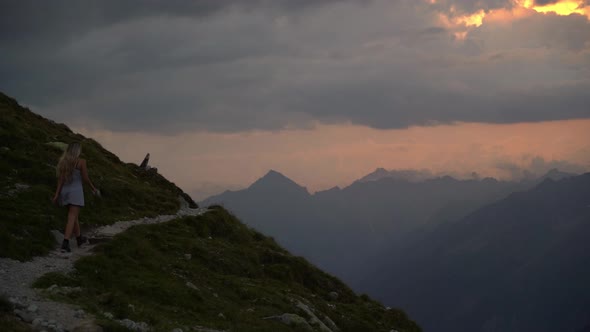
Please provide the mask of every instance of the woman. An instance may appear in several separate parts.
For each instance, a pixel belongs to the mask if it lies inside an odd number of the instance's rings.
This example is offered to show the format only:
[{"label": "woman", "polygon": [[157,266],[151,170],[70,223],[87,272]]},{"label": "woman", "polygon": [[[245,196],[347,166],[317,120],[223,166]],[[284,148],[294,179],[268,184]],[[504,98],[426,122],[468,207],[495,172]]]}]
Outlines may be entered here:
[{"label": "woman", "polygon": [[76,142],[68,145],[67,149],[61,157],[58,163],[56,173],[58,180],[57,188],[54,196],[52,200],[54,204],[58,202],[60,206],[68,206],[68,214],[67,223],[64,234],[64,239],[61,248],[61,252],[71,252],[69,240],[73,232],[76,237],[78,248],[88,240],[81,235],[80,227],[78,219],[80,208],[84,206],[84,197],[82,180],[89,184],[94,195],[98,192],[92,183],[88,175],[86,160],[79,158],[81,151],[81,144]]}]

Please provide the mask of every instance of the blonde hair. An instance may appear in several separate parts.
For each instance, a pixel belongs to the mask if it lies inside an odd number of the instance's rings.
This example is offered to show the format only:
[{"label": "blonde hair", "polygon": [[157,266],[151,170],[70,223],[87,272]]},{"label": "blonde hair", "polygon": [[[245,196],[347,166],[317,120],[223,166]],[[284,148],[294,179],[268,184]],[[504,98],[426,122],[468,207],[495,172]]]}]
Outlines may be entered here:
[{"label": "blonde hair", "polygon": [[81,144],[77,142],[69,144],[66,150],[62,155],[57,165],[56,172],[56,176],[59,178],[64,178],[65,182],[70,182],[72,178],[72,175],[78,161],[81,151]]}]

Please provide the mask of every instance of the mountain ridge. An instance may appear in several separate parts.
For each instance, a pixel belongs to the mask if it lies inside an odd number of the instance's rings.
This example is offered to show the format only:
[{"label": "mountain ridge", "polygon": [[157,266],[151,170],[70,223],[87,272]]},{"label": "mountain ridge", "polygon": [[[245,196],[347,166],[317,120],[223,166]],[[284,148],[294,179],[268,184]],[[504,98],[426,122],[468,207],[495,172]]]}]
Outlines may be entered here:
[{"label": "mountain ridge", "polygon": [[[518,181],[500,180],[493,177],[489,177],[464,179],[455,177],[451,175],[435,175],[427,170],[414,170],[410,169],[404,170],[388,170],[380,167],[373,172],[353,181],[350,185],[342,187],[336,186],[311,193],[303,186],[279,171],[270,169],[262,176],[245,188],[236,190],[226,190],[220,193],[205,198],[200,202],[210,201],[214,198],[229,192],[237,192],[265,186],[272,183],[274,185],[280,183],[286,187],[290,186],[305,189],[309,195],[313,196],[319,193],[323,194],[327,192],[347,190],[346,189],[355,185],[361,185],[368,182],[389,181],[408,182],[413,183],[434,182],[457,181],[461,182],[466,181],[491,182],[516,182]],[[556,168],[552,168],[542,175],[525,180],[520,180],[523,182],[539,183],[547,179],[558,180],[564,178],[580,175],[575,173],[563,172]],[[407,173],[411,175],[418,174],[430,174],[430,177],[418,178],[408,178],[403,175]],[[398,176],[394,175],[401,174]]]},{"label": "mountain ridge", "polygon": [[[50,229],[64,229],[65,209],[57,209],[48,203],[56,183],[53,164],[62,152],[61,148],[71,141],[82,141],[83,155],[88,161],[90,176],[103,193],[101,200],[86,193],[88,198],[80,218],[83,228],[92,225],[110,225],[119,220],[133,220],[132,227],[112,238],[105,239],[94,248],[93,254],[76,261],[72,272],[51,272],[52,266],[39,266],[47,273],[34,283],[39,297],[78,306],[95,330],[118,331],[130,329],[147,328],[158,331],[186,330],[274,332],[306,329],[310,331],[380,331],[421,332],[420,327],[401,310],[387,308],[365,295],[358,296],[347,285],[301,258],[291,254],[270,238],[244,224],[221,206],[209,206],[211,211],[201,216],[176,218],[166,222],[142,225],[141,221],[162,222],[160,214],[174,214],[180,206],[179,197],[185,199],[184,192],[153,169],[146,171],[133,164],[125,164],[93,140],[74,133],[66,126],[46,119],[22,107],[13,99],[0,93],[0,186],[7,190],[0,193],[0,263],[6,260],[17,268],[22,264],[9,258],[26,261],[38,255],[55,254],[56,243]],[[33,307],[18,306],[28,301],[26,297],[9,299],[0,293],[0,331],[31,331]],[[3,286],[13,275],[10,270],[1,270],[0,277]],[[55,325],[60,317],[43,317],[43,321]],[[17,280],[11,280],[12,284],[28,287]],[[15,313],[28,324],[18,323]]]},{"label": "mountain ridge", "polygon": [[428,170],[424,169],[420,170],[407,169],[391,170],[386,170],[385,168],[379,167],[372,172],[355,181],[356,182],[363,182],[376,181],[380,180],[384,178],[391,178],[401,180],[406,180],[412,182],[418,182],[427,180],[436,177],[433,173]]},{"label": "mountain ridge", "polygon": [[274,170],[269,170],[264,176],[260,178],[250,185],[247,189],[251,191],[262,191],[266,193],[273,192],[279,190],[283,192],[288,192],[295,195],[309,196],[309,193],[305,187],[301,186],[294,181],[287,177],[281,173]]},{"label": "mountain ridge", "polygon": [[[491,178],[460,180],[445,176],[417,182],[387,177],[375,181],[355,182],[344,188],[335,188],[310,194],[306,192],[292,195],[291,189],[304,188],[289,179],[292,188],[285,192],[278,187],[272,187],[256,192],[251,187],[214,196],[200,202],[204,205],[218,203],[238,214],[245,223],[268,233],[293,252],[307,257],[313,262],[344,279],[353,286],[357,287],[359,269],[388,242],[406,242],[410,237],[419,236],[422,227],[431,228],[442,222],[450,222],[474,210],[485,203],[499,199],[514,191],[523,189],[532,184],[500,181]],[[259,205],[264,205],[266,209],[259,209]],[[351,243],[362,244],[355,247]]]},{"label": "mountain ridge", "polygon": [[[581,175],[558,180],[546,179],[530,190],[511,194],[503,199],[485,206],[452,224],[442,226],[423,239],[421,244],[404,248],[405,255],[401,255],[393,249],[383,254],[389,261],[388,266],[368,273],[365,285],[383,285],[379,290],[381,300],[403,306],[414,316],[419,318],[427,330],[450,331],[572,331],[587,324],[590,320],[583,303],[590,303],[590,292],[585,291],[585,280],[590,277],[585,238],[590,232],[590,172]],[[446,307],[445,314],[426,309],[427,303],[435,307]],[[398,270],[406,272],[403,280],[395,277]],[[552,316],[551,322],[537,318]],[[370,294],[376,292],[365,288]]]}]

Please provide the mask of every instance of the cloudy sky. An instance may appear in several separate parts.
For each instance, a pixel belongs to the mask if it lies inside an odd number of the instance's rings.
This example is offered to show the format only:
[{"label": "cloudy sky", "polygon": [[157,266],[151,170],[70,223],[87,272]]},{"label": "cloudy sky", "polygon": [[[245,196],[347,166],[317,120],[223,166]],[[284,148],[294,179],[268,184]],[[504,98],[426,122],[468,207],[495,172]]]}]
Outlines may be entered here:
[{"label": "cloudy sky", "polygon": [[590,0],[251,0],[131,1],[1,1],[0,6],[0,89],[37,112],[91,136],[125,160],[140,162],[147,151],[151,152],[154,166],[199,198],[225,188],[245,186],[272,168],[282,172],[313,191],[349,183],[379,167],[390,169],[428,169],[436,173],[463,175],[473,172],[499,177],[518,177],[525,168],[539,173],[556,166],[572,171],[590,171]]}]

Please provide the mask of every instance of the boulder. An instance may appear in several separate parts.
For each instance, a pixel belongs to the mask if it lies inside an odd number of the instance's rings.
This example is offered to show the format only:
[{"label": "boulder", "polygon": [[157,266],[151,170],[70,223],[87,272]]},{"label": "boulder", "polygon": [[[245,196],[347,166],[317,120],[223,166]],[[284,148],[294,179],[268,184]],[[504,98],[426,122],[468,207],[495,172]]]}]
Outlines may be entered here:
[{"label": "boulder", "polygon": [[34,316],[30,313],[23,310],[18,309],[14,309],[14,314],[20,318],[23,321],[29,324],[31,324],[34,320]]},{"label": "boulder", "polygon": [[51,230],[51,232],[57,244],[61,244],[64,237],[62,233],[60,231],[56,230]]},{"label": "boulder", "polygon": [[28,305],[22,300],[15,297],[11,297],[10,299],[9,297],[9,301],[12,305],[14,307],[18,309],[24,309],[28,307]]},{"label": "boulder", "polygon": [[328,294],[328,295],[331,300],[334,301],[338,299],[339,295],[337,292],[333,291]]},{"label": "boulder", "polygon": [[327,327],[331,329],[334,332],[339,332],[340,330],[336,324],[335,324],[331,318],[325,315],[323,318],[323,321]]},{"label": "boulder", "polygon": [[76,318],[80,318],[80,319],[85,317],[86,315],[84,310],[80,309],[74,312],[74,317]]},{"label": "boulder", "polygon": [[186,284],[185,284],[187,287],[197,291],[200,291],[200,289],[192,283],[190,282],[186,282]]},{"label": "boulder", "polygon": [[125,319],[121,320],[116,321],[128,329],[132,331],[141,332],[145,332],[150,331],[149,325],[147,323],[143,322],[135,322],[129,319]]},{"label": "boulder", "polygon": [[299,330],[313,331],[313,329],[309,323],[302,317],[298,315],[289,313],[285,313],[277,316],[273,316],[262,318],[264,319],[275,320],[280,322],[286,325],[294,327]]},{"label": "boulder", "polygon": [[320,331],[327,332],[333,332],[325,323],[321,321],[309,307],[305,304],[299,301],[298,302],[296,306],[306,314],[309,318],[309,322],[312,326],[316,326],[318,327]]},{"label": "boulder", "polygon": [[66,151],[67,149],[68,144],[67,144],[63,142],[56,141],[54,142],[50,142],[44,143],[47,145],[60,150],[62,151]]},{"label": "boulder", "polygon": [[32,313],[36,313],[38,310],[38,306],[34,304],[31,304],[27,309],[28,312]]}]

